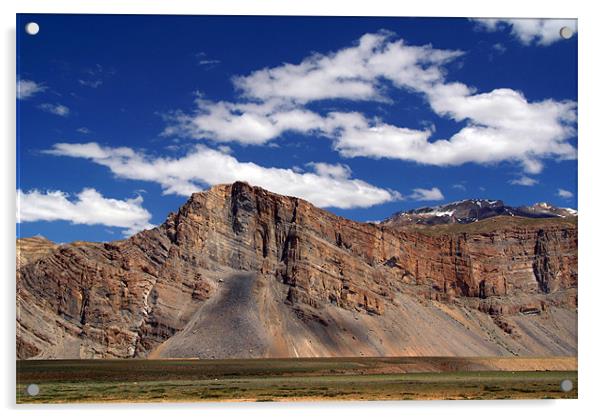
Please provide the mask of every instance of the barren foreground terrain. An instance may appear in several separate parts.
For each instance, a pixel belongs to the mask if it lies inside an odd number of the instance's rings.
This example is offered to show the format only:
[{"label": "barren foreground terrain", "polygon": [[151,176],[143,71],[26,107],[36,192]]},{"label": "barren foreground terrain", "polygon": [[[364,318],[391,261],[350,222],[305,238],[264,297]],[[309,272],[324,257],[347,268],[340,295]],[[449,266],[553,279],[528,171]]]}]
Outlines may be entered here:
[{"label": "barren foreground terrain", "polygon": [[[398,357],[394,358],[349,358],[206,360],[89,360],[18,361],[17,366],[17,403],[111,402],[287,401],[327,400],[401,400],[424,399],[518,399],[577,398],[577,360],[571,357],[539,358],[466,358],[438,357]],[[27,395],[27,386],[33,383],[39,385],[40,393],[35,396]],[[566,379],[572,380],[573,389],[567,392],[561,390],[560,383]]]}]

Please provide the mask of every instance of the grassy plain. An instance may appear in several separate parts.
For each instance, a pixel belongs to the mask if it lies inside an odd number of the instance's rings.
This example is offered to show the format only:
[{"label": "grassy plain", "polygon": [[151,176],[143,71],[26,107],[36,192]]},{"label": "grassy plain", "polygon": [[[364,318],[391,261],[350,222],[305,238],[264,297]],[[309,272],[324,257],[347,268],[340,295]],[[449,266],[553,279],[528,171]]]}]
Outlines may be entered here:
[{"label": "grassy plain", "polygon": [[[577,398],[576,360],[568,358],[550,359],[516,359],[516,370],[510,370],[514,359],[485,359],[484,358],[399,358],[281,359],[219,360],[30,360],[17,362],[17,403],[118,402],[276,401],[298,400],[389,400],[454,399],[514,399]],[[573,389],[568,392],[561,391],[560,382],[569,378],[573,383]],[[33,383],[38,384],[40,391],[36,396],[28,396],[26,388]],[[498,367],[505,370],[490,370]]]}]

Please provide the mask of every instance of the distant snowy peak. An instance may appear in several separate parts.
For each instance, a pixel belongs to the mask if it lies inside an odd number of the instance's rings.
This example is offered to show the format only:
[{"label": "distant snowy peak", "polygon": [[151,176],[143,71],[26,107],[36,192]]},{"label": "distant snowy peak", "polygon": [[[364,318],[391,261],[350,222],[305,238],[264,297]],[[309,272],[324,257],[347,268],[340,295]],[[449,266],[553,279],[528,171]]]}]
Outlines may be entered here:
[{"label": "distant snowy peak", "polygon": [[470,223],[497,216],[515,216],[533,218],[544,218],[559,217],[563,218],[577,216],[577,211],[569,208],[559,208],[545,202],[537,203],[531,206],[514,207],[505,205],[502,200],[478,199],[469,199],[432,207],[425,207],[397,213],[381,222],[390,225],[409,225],[414,224],[431,225],[456,223],[463,224]]},{"label": "distant snowy peak", "polygon": [[545,214],[553,216],[562,217],[566,217],[577,216],[578,212],[574,209],[570,208],[562,208],[556,207],[546,202],[541,202],[535,204],[531,206],[525,206],[517,208],[526,212],[539,214],[541,215]]}]

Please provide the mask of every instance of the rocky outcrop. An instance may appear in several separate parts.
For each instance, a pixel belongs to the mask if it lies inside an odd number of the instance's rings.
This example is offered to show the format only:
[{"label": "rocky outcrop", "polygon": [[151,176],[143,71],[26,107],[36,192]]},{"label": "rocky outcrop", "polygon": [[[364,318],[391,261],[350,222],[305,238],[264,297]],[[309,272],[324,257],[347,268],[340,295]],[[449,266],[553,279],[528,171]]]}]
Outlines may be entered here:
[{"label": "rocky outcrop", "polygon": [[[19,358],[94,357],[236,357],[350,355],[575,355],[576,349],[577,228],[575,219],[528,219],[516,217],[497,217],[474,224],[421,228],[353,222],[318,208],[301,199],[278,195],[244,183],[233,183],[194,194],[178,212],[170,215],[163,225],[121,241],[109,243],[76,243],[51,247],[33,257],[23,253],[17,273],[17,337]],[[226,315],[223,306],[239,307]]]}]

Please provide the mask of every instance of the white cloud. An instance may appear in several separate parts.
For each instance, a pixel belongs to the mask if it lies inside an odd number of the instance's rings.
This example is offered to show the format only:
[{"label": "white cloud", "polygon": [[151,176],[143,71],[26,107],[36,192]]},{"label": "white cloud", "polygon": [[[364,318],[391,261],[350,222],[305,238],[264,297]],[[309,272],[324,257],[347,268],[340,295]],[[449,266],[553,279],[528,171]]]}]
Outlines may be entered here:
[{"label": "white cloud", "polygon": [[444,196],[438,187],[433,187],[432,189],[428,189],[420,188],[413,189],[413,193],[408,197],[414,200],[423,201],[435,201],[444,200]]},{"label": "white cloud", "polygon": [[286,131],[295,131],[306,133],[319,128],[323,123],[321,116],[308,110],[296,108],[282,102],[248,103],[214,102],[198,97],[195,101],[197,108],[193,114],[186,114],[178,112],[165,116],[168,123],[163,135],[180,136],[196,139],[209,139],[219,142],[238,142],[243,144],[262,145]]},{"label": "white cloud", "polygon": [[576,102],[548,100],[529,103],[521,93],[510,89],[497,89],[487,93],[475,94],[465,85],[459,83],[435,85],[427,94],[431,106],[436,113],[450,117],[456,121],[468,121],[467,125],[449,139],[432,142],[431,157],[446,160],[447,164],[455,165],[467,162],[486,163],[493,163],[507,160],[520,162],[527,173],[539,173],[543,167],[541,159],[551,157],[559,159],[575,159],[578,151],[567,141],[575,135]]},{"label": "white cloud", "polygon": [[495,51],[500,54],[504,54],[505,53],[507,49],[503,44],[499,43],[495,43],[492,47],[494,50]]},{"label": "white cloud", "polygon": [[233,152],[232,148],[226,145],[220,145],[216,148],[221,152],[225,154],[232,154]]},{"label": "white cloud", "polygon": [[113,76],[117,72],[111,68],[108,69],[99,64],[95,64],[94,66],[83,70],[83,77],[78,80],[79,84],[83,86],[93,88],[95,89],[101,86],[104,82],[106,78]]},{"label": "white cloud", "polygon": [[534,44],[542,46],[547,46],[563,39],[560,35],[561,28],[565,27],[569,27],[573,32],[577,32],[577,21],[573,19],[534,19],[530,18],[518,19],[504,19],[487,18],[483,19],[473,19],[477,23],[478,27],[490,31],[505,30],[510,27],[511,32],[522,44],[527,45]]},{"label": "white cloud", "polygon": [[386,100],[380,80],[386,78],[392,81],[397,87],[415,90],[423,88],[427,84],[443,80],[441,65],[462,54],[458,51],[435,50],[430,46],[411,46],[404,44],[403,40],[389,41],[392,33],[380,33],[363,35],[356,45],[328,55],[314,54],[298,64],[285,64],[279,67],[262,69],[247,75],[233,78],[234,85],[248,101],[234,102],[213,102],[200,96],[195,100],[196,108],[192,114],[177,112],[167,117],[168,125],[163,134],[226,142],[233,141],[245,144],[263,144],[279,136],[285,131],[295,131],[303,133],[323,133],[337,128],[330,120],[302,106],[308,102],[325,99]]},{"label": "white cloud", "polygon": [[214,59],[208,57],[206,52],[200,52],[196,54],[194,54],[194,55],[197,60],[197,64],[208,68],[212,68],[221,62],[220,60]]},{"label": "white cloud", "polygon": [[46,90],[46,88],[43,84],[35,82],[31,80],[27,80],[19,79],[17,82],[17,86],[16,90],[18,99],[27,99],[42,91]]},{"label": "white cloud", "polygon": [[203,66],[204,65],[215,65],[220,63],[220,60],[210,59],[209,60],[205,59],[206,60],[200,60],[199,59],[198,64]]},{"label": "white cloud", "polygon": [[98,164],[108,167],[116,177],[122,178],[155,182],[161,185],[165,194],[177,194],[187,196],[202,189],[204,185],[211,185],[241,181],[245,181],[277,193],[301,197],[321,207],[333,207],[344,208],[367,207],[400,199],[399,193],[376,187],[358,179],[352,179],[349,167],[312,162],[313,172],[298,172],[294,170],[272,167],[264,167],[251,162],[241,162],[231,155],[200,145],[181,158],[150,157],[126,147],[116,148],[102,147],[96,143],[74,144],[59,143],[54,145],[52,149],[46,152],[55,155],[89,159]]},{"label": "white cloud", "polygon": [[52,221],[68,221],[74,224],[97,225],[103,225],[113,227],[124,228],[124,235],[131,235],[141,230],[154,227],[149,222],[152,215],[142,207],[143,199],[140,195],[131,199],[121,200],[106,198],[93,188],[85,188],[72,199],[67,193],[60,191],[50,191],[42,192],[34,189],[28,192],[17,190],[17,222]]},{"label": "white cloud", "polygon": [[573,193],[567,190],[560,188],[559,188],[557,192],[557,195],[562,198],[567,199],[569,199],[573,197]]},{"label": "white cloud", "polygon": [[197,64],[200,66],[204,66],[210,68],[214,67],[216,65],[221,63],[221,61],[216,59],[210,59],[205,52],[200,52],[194,55],[197,59]]},{"label": "white cloud", "polygon": [[459,122],[465,120],[469,123],[449,139],[431,140],[432,133],[430,129],[418,130],[399,127],[376,121],[369,121],[360,113],[330,113],[328,121],[334,127],[330,134],[334,139],[334,146],[344,157],[364,157],[397,159],[438,166],[453,166],[470,162],[484,164],[512,161],[519,162],[527,173],[539,173],[543,168],[542,158],[576,159],[577,151],[567,140],[575,134],[572,124],[576,121],[575,102],[559,102],[550,100],[534,103],[527,102],[523,95],[511,89],[499,89],[485,94],[471,94],[467,86],[457,84],[433,86],[427,93],[433,110],[439,114],[450,117]]},{"label": "white cloud", "polygon": [[539,181],[533,178],[524,175],[516,179],[511,180],[509,183],[513,185],[528,186],[534,186],[534,185],[539,183]]},{"label": "white cloud", "polygon": [[[444,65],[463,54],[459,51],[439,50],[429,46],[409,46],[402,40],[392,40],[390,33],[365,34],[356,45],[326,55],[314,54],[298,64],[285,64],[234,78],[234,83],[242,95],[242,102],[213,102],[198,96],[195,111],[190,114],[177,112],[168,117],[164,134],[199,139],[257,145],[265,144],[287,131],[324,136],[333,140],[333,147],[345,157],[391,158],[438,166],[453,166],[467,163],[488,164],[510,161],[521,164],[525,173],[539,173],[543,168],[543,159],[576,159],[576,148],[568,141],[575,135],[576,103],[571,101],[544,100],[530,103],[520,91],[504,88],[481,93],[460,82],[446,83]],[[369,100],[388,101],[384,80],[388,80],[395,87],[422,95],[437,115],[465,123],[464,127],[448,138],[434,138],[435,127],[419,129],[392,125],[375,118],[370,119],[361,113],[336,110],[321,114],[306,107],[309,102],[326,99]]]},{"label": "white cloud", "polygon": [[423,158],[424,147],[429,145],[428,139],[431,134],[430,130],[416,130],[398,127],[378,122],[374,123],[367,120],[361,113],[330,113],[328,120],[330,134],[334,139],[334,148],[346,157],[355,157],[362,156],[374,158],[387,158],[417,161]]},{"label": "white cloud", "polygon": [[284,64],[278,67],[259,70],[248,75],[234,78],[234,84],[245,97],[262,100],[280,99],[302,103],[324,99],[385,100],[379,78],[383,77],[392,81],[399,87],[418,89],[425,84],[443,80],[441,65],[463,54],[458,51],[434,50],[430,45],[422,46],[410,46],[405,44],[403,40],[394,41],[390,39],[393,34],[389,32],[364,34],[355,45],[327,55],[313,54],[298,64]]},{"label": "white cloud", "polygon": [[86,135],[91,133],[91,130],[85,127],[82,127],[75,130],[78,131],[76,132]]},{"label": "white cloud", "polygon": [[457,189],[462,191],[466,191],[466,186],[462,184],[458,183],[459,184],[454,184],[453,183],[452,188]]},{"label": "white cloud", "polygon": [[312,167],[316,173],[321,176],[327,177],[331,177],[337,179],[345,179],[351,177],[351,170],[349,166],[341,164],[329,164],[321,162],[311,162],[306,165]]},{"label": "white cloud", "polygon": [[40,105],[39,104],[39,108],[44,111],[60,116],[64,117],[68,116],[70,112],[69,108],[63,105],[59,104],[44,103]]},{"label": "white cloud", "polygon": [[99,79],[90,79],[86,80],[82,79],[78,79],[79,84],[83,86],[94,88],[98,88],[99,87],[103,84],[103,80]]}]

